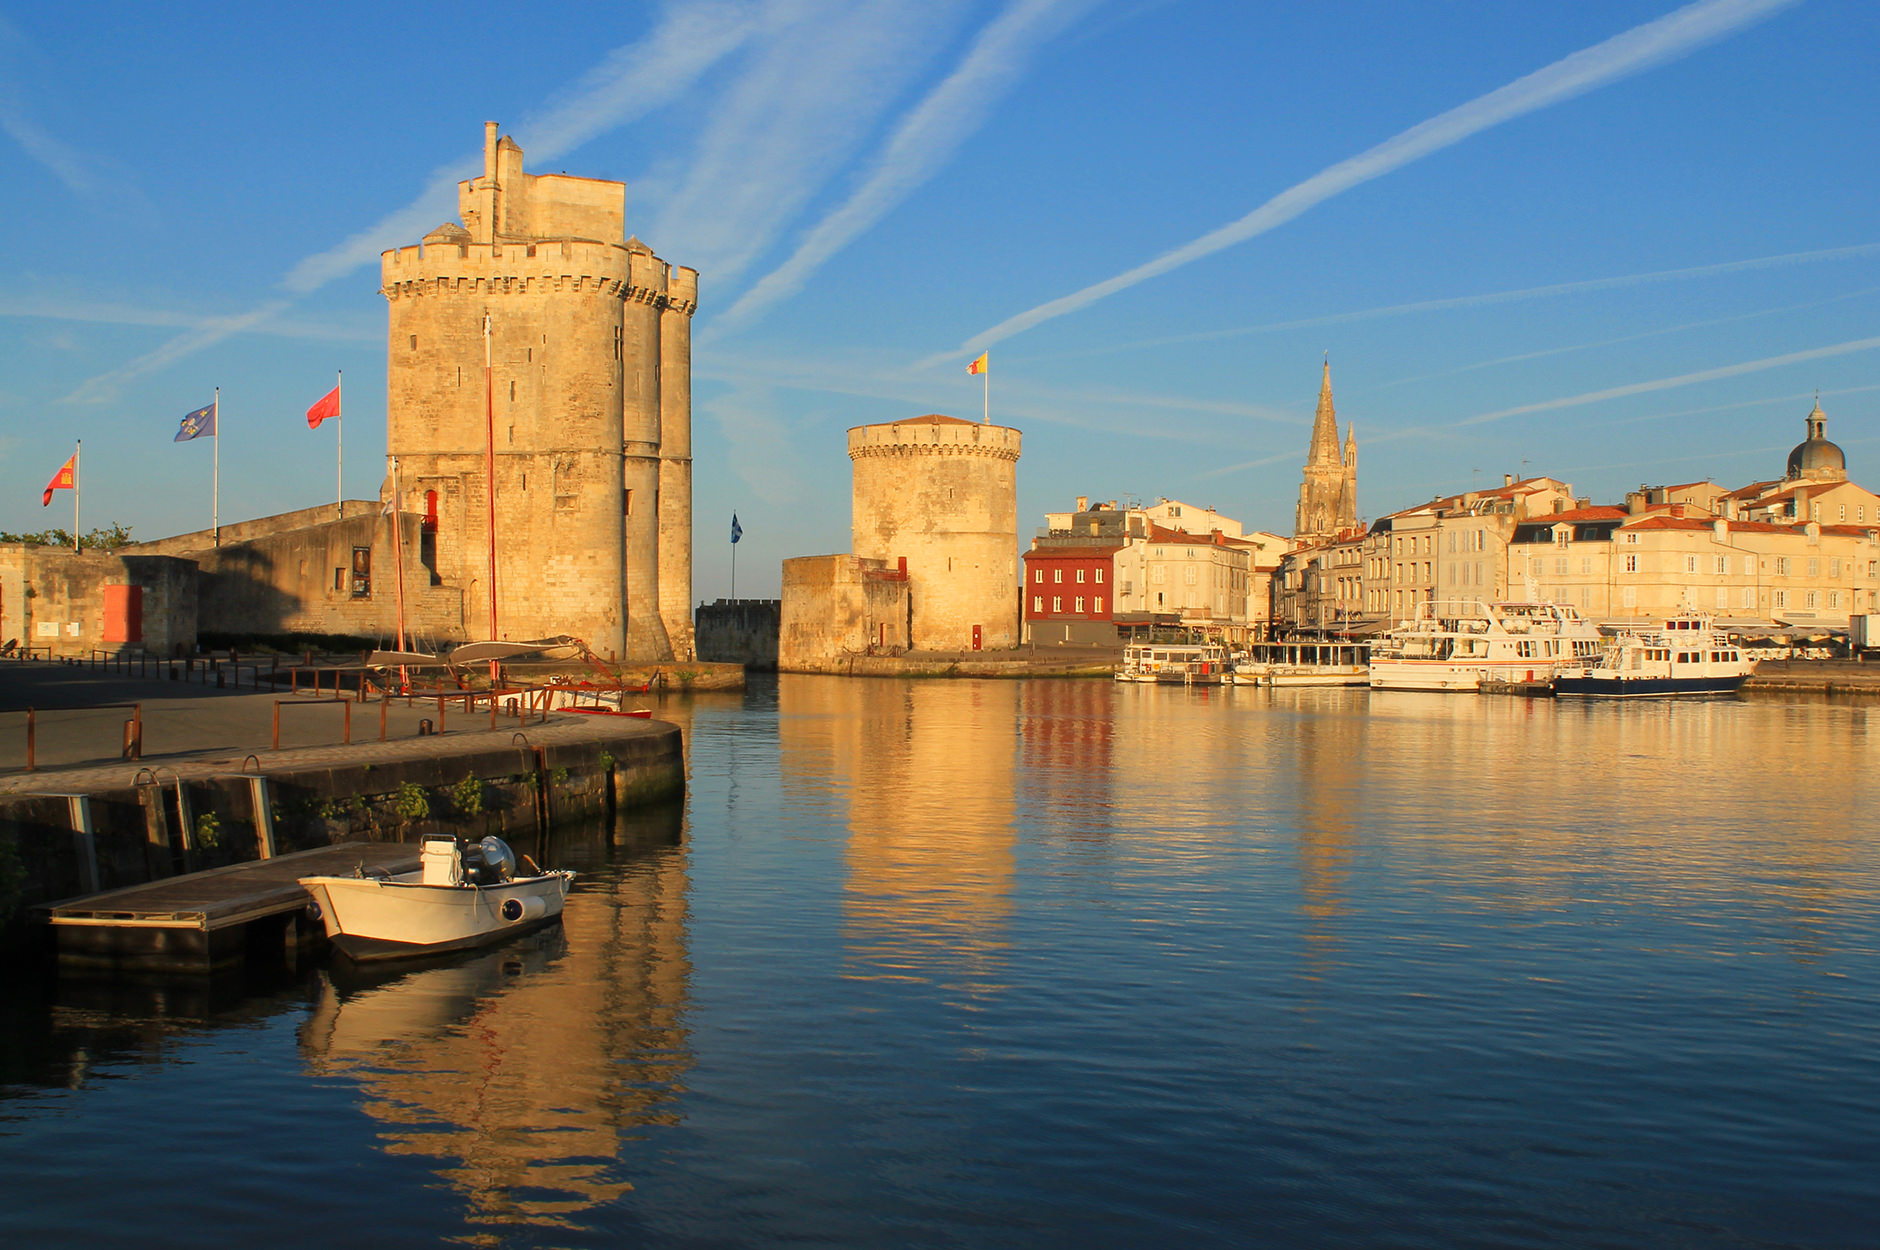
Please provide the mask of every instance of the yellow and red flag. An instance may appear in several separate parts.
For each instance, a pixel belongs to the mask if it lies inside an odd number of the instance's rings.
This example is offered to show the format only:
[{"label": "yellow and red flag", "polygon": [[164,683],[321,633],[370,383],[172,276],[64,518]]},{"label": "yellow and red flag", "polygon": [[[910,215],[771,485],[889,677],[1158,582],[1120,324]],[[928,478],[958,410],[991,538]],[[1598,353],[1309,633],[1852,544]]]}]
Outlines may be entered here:
[{"label": "yellow and red flag", "polygon": [[327,418],[339,418],[341,414],[341,388],[337,386],[307,410],[306,417],[310,429],[317,429]]},{"label": "yellow and red flag", "polygon": [[983,353],[969,364],[967,370],[969,374],[984,374],[988,372],[988,363],[989,351]]},{"label": "yellow and red flag", "polygon": [[55,491],[61,489],[76,489],[76,452],[53,477],[43,493],[42,506],[49,506]]}]

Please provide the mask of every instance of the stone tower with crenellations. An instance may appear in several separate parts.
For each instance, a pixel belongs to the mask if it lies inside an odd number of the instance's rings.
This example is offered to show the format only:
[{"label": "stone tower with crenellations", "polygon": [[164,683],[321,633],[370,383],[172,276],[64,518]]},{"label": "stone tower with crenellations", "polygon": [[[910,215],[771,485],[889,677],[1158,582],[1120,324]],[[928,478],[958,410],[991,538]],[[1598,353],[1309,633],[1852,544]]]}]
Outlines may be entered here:
[{"label": "stone tower with crenellations", "polygon": [[1294,540],[1304,545],[1325,541],[1357,527],[1357,452],[1354,427],[1348,429],[1342,455],[1340,451],[1328,360],[1324,369],[1307,461],[1304,466],[1295,526]]},{"label": "stone tower with crenellations", "polygon": [[522,148],[486,122],[483,175],[459,184],[460,223],[445,223],[413,245],[382,254],[382,292],[389,304],[388,456],[397,459],[400,509],[423,515],[422,557],[434,581],[462,587],[466,635],[485,637],[490,619],[490,517],[494,510],[497,636],[516,640],[568,634],[581,637],[597,652],[640,662],[692,658],[690,325],[697,303],[697,271],[667,264],[636,238],[625,237],[625,186],[617,181],[524,173]]},{"label": "stone tower with crenellations", "polygon": [[855,427],[848,430],[848,452],[852,462],[852,554],[893,564],[904,559],[910,598],[909,645],[922,650],[991,650],[1015,647],[1019,643],[1017,551],[1016,463],[1021,455],[1021,432],[1014,428],[931,414],[893,422]]}]

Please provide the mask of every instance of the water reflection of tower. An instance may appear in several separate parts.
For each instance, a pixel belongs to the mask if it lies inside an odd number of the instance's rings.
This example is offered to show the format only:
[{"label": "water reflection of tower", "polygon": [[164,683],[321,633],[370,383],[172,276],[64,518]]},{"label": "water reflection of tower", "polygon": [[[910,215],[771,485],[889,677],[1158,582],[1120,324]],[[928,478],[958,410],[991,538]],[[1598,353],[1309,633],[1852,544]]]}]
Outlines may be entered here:
[{"label": "water reflection of tower", "polygon": [[999,681],[877,681],[783,675],[778,681],[782,781],[826,776],[846,793],[849,832],[844,903],[846,945],[869,974],[918,975],[938,980],[983,982],[999,964],[1009,918],[1015,844],[1013,731],[1018,683]]},{"label": "water reflection of tower", "polygon": [[1364,785],[1365,719],[1345,714],[1314,715],[1309,705],[1298,707],[1293,740],[1297,744],[1296,775],[1300,781],[1297,828],[1303,926],[1307,964],[1316,972],[1334,956],[1339,942],[1335,922],[1349,911],[1344,890],[1356,853],[1352,811],[1354,798]]},{"label": "water reflection of tower", "polygon": [[586,878],[564,914],[563,926],[511,946],[400,976],[368,989],[328,983],[301,1033],[302,1057],[315,1075],[344,1075],[358,1083],[388,1153],[436,1159],[439,1176],[464,1196],[472,1224],[560,1225],[579,1212],[614,1201],[632,1187],[617,1166],[622,1140],[644,1126],[677,1122],[673,1108],[692,1060],[682,1019],[689,971],[685,940],[687,882],[682,848],[669,843]]}]

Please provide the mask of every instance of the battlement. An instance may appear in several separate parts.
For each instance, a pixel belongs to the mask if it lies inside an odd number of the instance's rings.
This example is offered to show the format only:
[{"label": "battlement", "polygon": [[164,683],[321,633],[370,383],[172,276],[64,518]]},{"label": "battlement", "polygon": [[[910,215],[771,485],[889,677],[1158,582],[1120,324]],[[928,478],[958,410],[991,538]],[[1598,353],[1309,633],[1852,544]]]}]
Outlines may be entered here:
[{"label": "battlement", "polygon": [[388,300],[425,293],[469,291],[492,294],[524,294],[543,291],[606,294],[620,299],[656,302],[690,314],[697,308],[697,271],[671,266],[646,250],[587,239],[556,239],[519,243],[476,243],[446,236],[441,240],[387,250],[381,257],[382,293]]},{"label": "battlement", "polygon": [[851,458],[914,455],[964,455],[1016,461],[1021,454],[1021,433],[1015,428],[969,422],[949,417],[929,416],[907,421],[854,427],[848,431],[848,452]]}]

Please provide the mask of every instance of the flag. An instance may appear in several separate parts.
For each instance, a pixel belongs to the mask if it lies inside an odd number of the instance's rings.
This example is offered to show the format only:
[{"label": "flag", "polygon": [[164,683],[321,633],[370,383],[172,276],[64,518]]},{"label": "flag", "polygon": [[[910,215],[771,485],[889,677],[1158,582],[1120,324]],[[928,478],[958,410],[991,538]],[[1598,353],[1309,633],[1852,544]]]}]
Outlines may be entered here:
[{"label": "flag", "polygon": [[741,540],[742,530],[737,517],[734,512],[731,524],[730,540],[733,545],[737,543]]},{"label": "flag", "polygon": [[989,351],[983,353],[969,364],[967,370],[969,374],[983,374],[988,373],[988,363]]},{"label": "flag", "polygon": [[316,429],[328,418],[341,418],[341,394],[340,387],[336,386],[306,411],[306,418],[310,429]]},{"label": "flag", "polygon": [[189,441],[200,437],[216,435],[216,405],[212,404],[191,412],[183,418],[178,432],[174,438],[174,442]]},{"label": "flag", "polygon": [[61,489],[76,489],[76,452],[53,477],[43,493],[42,506],[49,506],[55,491]]}]

